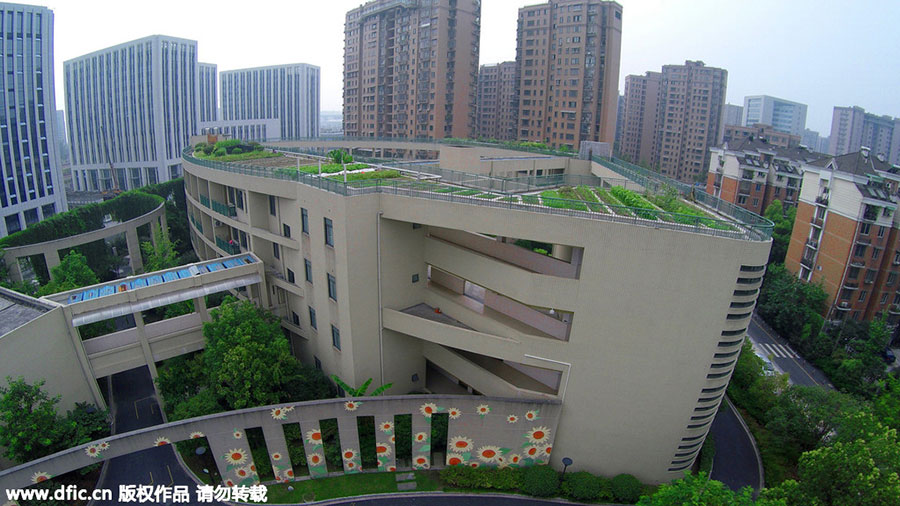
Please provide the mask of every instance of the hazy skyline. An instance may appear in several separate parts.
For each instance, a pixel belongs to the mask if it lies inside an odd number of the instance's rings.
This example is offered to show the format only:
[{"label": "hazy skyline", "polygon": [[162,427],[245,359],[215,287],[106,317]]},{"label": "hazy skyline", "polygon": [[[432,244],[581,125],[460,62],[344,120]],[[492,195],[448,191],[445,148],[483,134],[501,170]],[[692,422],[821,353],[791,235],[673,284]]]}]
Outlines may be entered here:
[{"label": "hazy skyline", "polygon": [[[697,60],[728,70],[727,102],[741,106],[745,95],[767,94],[809,105],[807,128],[829,135],[833,106],[859,105],[874,114],[900,116],[900,95],[891,91],[900,77],[900,61],[891,52],[900,45],[900,35],[892,24],[900,18],[900,2],[870,0],[850,3],[831,0],[756,1],[750,2],[699,0],[680,2],[660,0],[623,0],[623,34],[619,87],[621,93],[626,75],[659,70],[662,65]],[[55,12],[55,56],[57,108],[65,108],[62,61],[155,33],[197,40],[200,61],[218,64],[218,71],[286,63],[308,63],[322,67],[321,110],[341,110],[342,101],[343,24],[346,11],[365,3],[358,0],[325,2],[256,2],[248,11],[246,3],[159,0],[145,3],[99,0],[43,2]],[[541,2],[517,0],[483,0],[480,57],[481,64],[515,60],[517,8]]]}]

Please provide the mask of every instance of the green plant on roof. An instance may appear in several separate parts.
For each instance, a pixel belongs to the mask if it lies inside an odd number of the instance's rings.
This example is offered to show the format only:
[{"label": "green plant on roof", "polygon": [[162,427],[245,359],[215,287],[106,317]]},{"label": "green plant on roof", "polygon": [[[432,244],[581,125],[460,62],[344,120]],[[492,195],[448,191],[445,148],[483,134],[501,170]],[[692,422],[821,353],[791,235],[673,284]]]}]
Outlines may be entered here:
[{"label": "green plant on roof", "polygon": [[[342,389],[346,392],[347,396],[352,397],[361,397],[367,395],[367,391],[374,379],[372,378],[367,379],[360,387],[356,388],[352,387],[335,374],[333,374],[332,377],[333,381]],[[387,383],[378,387],[369,394],[369,396],[377,396],[392,387],[393,383]]]}]

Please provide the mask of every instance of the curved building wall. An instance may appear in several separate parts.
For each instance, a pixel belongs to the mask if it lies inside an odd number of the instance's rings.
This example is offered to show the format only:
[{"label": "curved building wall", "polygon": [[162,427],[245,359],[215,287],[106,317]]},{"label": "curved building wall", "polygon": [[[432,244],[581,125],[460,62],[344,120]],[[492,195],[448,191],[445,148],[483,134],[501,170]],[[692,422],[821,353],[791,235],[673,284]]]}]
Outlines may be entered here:
[{"label": "curved building wall", "polygon": [[[186,157],[186,188],[193,244],[201,258],[224,255],[230,237],[240,249],[250,249],[267,264],[270,306],[281,315],[297,356],[355,384],[369,379],[394,383],[394,392],[461,389],[470,393],[562,401],[562,410],[552,463],[567,455],[589,471],[610,475],[627,472],[653,483],[679,477],[696,456],[689,441],[702,441],[721,398],[720,394],[730,377],[757,292],[741,295],[735,290],[756,289],[767,259],[771,241],[750,241],[628,223],[482,205],[474,199],[439,200],[386,192],[344,196],[300,183],[209,168]],[[510,244],[516,238],[553,244],[557,264]]]}]

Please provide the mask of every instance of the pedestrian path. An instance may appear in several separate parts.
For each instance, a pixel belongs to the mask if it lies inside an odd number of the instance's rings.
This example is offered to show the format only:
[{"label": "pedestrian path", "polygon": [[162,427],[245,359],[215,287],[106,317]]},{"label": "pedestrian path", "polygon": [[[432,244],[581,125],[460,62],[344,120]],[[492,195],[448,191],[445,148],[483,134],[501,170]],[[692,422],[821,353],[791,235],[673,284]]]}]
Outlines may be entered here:
[{"label": "pedestrian path", "polygon": [[394,476],[397,482],[397,487],[398,491],[406,491],[415,490],[417,485],[415,479],[414,473],[399,473]]},{"label": "pedestrian path", "polygon": [[799,355],[789,347],[780,344],[768,343],[758,343],[758,345],[767,356],[771,355],[777,358],[799,358]]}]

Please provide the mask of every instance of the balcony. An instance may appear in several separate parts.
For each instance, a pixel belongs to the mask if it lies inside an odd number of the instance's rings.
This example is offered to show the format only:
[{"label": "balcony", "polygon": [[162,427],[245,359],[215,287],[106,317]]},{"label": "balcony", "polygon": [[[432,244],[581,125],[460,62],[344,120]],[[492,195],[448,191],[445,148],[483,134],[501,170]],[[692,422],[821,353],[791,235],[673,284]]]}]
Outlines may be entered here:
[{"label": "balcony", "polygon": [[815,202],[820,205],[827,206],[829,202],[828,196],[824,195],[820,195],[820,196],[816,198]]},{"label": "balcony", "polygon": [[808,239],[806,243],[807,246],[815,250],[818,249],[819,243],[818,241],[812,239]]},{"label": "balcony", "polygon": [[821,229],[823,226],[823,222],[824,222],[823,218],[815,217],[813,217],[811,221],[812,225]]},{"label": "balcony", "polygon": [[844,288],[852,290],[857,290],[859,287],[859,282],[857,281],[848,281],[843,284]]},{"label": "balcony", "polygon": [[852,308],[849,302],[841,302],[835,305],[835,309],[836,309],[840,311],[850,311]]},{"label": "balcony", "polygon": [[858,236],[854,241],[858,244],[869,245],[873,242],[872,241],[870,237]]},{"label": "balcony", "polygon": [[888,309],[888,312],[893,315],[900,315],[900,304],[891,304]]},{"label": "balcony", "polygon": [[804,266],[810,269],[812,269],[814,265],[814,259],[812,258],[803,257],[802,259],[801,257],[800,263]]},{"label": "balcony", "polygon": [[227,253],[231,255],[238,254],[241,252],[240,245],[236,244],[231,240],[225,240],[216,235],[215,239],[216,245]]}]

